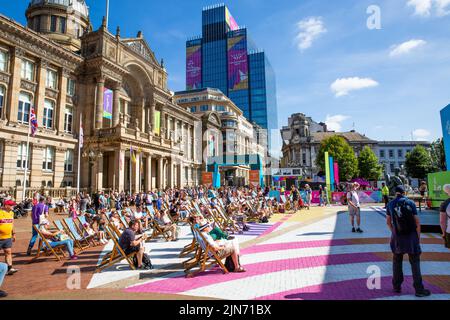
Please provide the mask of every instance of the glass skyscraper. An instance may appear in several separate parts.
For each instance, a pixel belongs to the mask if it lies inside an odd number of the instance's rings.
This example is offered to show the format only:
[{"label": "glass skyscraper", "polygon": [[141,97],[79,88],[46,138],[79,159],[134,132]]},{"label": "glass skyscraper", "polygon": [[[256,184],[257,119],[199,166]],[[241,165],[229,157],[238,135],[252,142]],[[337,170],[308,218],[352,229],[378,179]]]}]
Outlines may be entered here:
[{"label": "glass skyscraper", "polygon": [[226,95],[243,111],[245,116],[250,122],[254,122],[266,130],[278,130],[276,90],[275,74],[264,51],[258,51],[249,37],[246,28],[240,28],[225,5],[216,5],[202,9],[202,36],[187,40],[186,48],[187,53],[186,66],[186,90],[193,90],[203,88],[218,88]]}]

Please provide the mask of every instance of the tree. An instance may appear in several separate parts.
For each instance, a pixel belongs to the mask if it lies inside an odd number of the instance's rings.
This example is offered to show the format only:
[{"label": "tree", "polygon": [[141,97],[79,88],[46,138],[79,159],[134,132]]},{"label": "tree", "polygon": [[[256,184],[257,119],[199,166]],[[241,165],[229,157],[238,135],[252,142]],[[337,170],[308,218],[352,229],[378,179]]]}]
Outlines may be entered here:
[{"label": "tree", "polygon": [[325,152],[328,152],[330,156],[332,156],[339,166],[339,174],[341,181],[348,181],[358,176],[358,161],[355,155],[354,151],[344,138],[336,135],[324,140],[323,140],[319,148],[316,160],[316,165],[325,171]]},{"label": "tree", "polygon": [[361,152],[358,158],[358,162],[359,176],[367,180],[372,181],[370,180],[376,181],[380,179],[382,175],[383,171],[383,167],[379,163],[379,161],[376,155],[369,146],[365,146]]},{"label": "tree", "polygon": [[417,145],[406,157],[405,168],[409,176],[413,177],[411,178],[425,179],[428,173],[431,173],[433,168],[432,166],[432,162],[430,154],[423,146]]},{"label": "tree", "polygon": [[444,144],[443,139],[439,139],[432,143],[430,152],[432,164],[432,171],[435,172],[447,171],[446,164],[446,160],[444,148]]}]

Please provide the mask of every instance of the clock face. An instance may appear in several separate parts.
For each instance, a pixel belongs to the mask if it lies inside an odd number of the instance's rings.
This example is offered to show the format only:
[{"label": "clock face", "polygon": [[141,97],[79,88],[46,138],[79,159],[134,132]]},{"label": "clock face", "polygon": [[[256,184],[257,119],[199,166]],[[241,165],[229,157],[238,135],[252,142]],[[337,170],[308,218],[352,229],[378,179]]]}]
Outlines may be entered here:
[{"label": "clock face", "polygon": [[300,142],[300,136],[299,135],[295,135],[293,139],[293,142],[296,143]]}]

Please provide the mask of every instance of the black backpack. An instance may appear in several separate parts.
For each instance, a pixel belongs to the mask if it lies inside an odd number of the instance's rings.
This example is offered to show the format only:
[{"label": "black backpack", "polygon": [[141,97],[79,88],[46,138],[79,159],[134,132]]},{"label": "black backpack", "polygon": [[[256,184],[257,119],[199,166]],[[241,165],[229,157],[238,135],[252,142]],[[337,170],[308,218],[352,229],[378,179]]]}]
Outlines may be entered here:
[{"label": "black backpack", "polygon": [[[236,270],[236,266],[234,264],[233,260],[231,256],[230,256],[226,258],[225,265],[226,269],[230,272],[234,272]],[[240,264],[240,260],[238,256],[238,260]]]},{"label": "black backpack", "polygon": [[[153,270],[153,266],[151,262],[150,258],[148,254],[144,253],[142,261],[142,266],[143,266],[151,270],[152,268]],[[138,263],[137,258],[135,255],[133,258],[134,265],[137,269],[138,267]]]},{"label": "black backpack", "polygon": [[413,208],[408,200],[399,200],[393,210],[393,220],[395,220],[394,225],[396,229],[396,233],[399,235],[408,235],[412,233],[417,229]]}]

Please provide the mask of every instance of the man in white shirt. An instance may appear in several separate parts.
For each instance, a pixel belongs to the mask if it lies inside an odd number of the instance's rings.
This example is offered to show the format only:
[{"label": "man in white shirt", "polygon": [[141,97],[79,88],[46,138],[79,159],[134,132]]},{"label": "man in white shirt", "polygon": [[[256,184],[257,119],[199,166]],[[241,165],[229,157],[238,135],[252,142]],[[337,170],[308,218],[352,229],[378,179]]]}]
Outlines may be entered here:
[{"label": "man in white shirt", "polygon": [[[359,233],[363,233],[363,232],[360,226],[361,226],[361,208],[359,199],[358,190],[360,186],[358,183],[354,183],[351,187],[351,190],[347,193],[348,207],[350,218],[350,219],[352,226],[352,231],[353,233],[357,232]],[[356,216],[357,228],[355,228],[355,227],[355,218]]]}]

